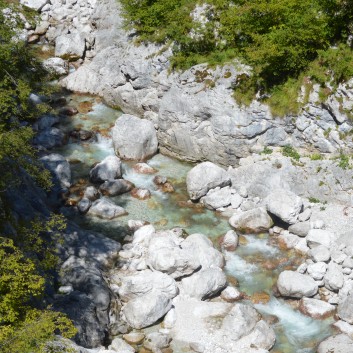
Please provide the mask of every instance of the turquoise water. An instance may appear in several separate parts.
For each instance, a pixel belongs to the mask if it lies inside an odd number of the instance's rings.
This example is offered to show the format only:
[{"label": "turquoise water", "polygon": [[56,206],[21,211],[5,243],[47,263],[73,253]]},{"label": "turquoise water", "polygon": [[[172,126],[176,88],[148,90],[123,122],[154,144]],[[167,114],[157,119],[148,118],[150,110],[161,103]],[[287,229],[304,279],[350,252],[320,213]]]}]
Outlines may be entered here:
[{"label": "turquoise water", "polygon": [[[146,162],[151,166],[159,171],[154,175],[139,174],[132,169],[134,163],[130,162],[123,163],[123,174],[124,178],[134,183],[137,187],[149,189],[152,195],[150,199],[140,201],[126,194],[111,198],[115,203],[125,208],[129,215],[108,221],[86,215],[73,217],[76,222],[82,226],[99,231],[115,239],[120,240],[129,232],[127,225],[128,219],[137,219],[150,222],[158,229],[182,227],[190,234],[195,233],[202,233],[213,239],[217,247],[218,238],[230,229],[227,219],[215,212],[188,203],[185,181],[187,172],[191,169],[192,165],[158,154]],[[226,272],[230,278],[235,277],[238,281],[240,289],[250,297],[257,293],[264,293],[270,297],[269,303],[255,304],[258,310],[265,315],[275,315],[278,321],[274,323],[277,337],[277,342],[273,351],[277,353],[314,353],[315,344],[331,334],[330,320],[320,321],[310,319],[292,308],[287,302],[272,297],[272,287],[276,282],[279,272],[286,268],[295,268],[297,259],[295,255],[281,250],[271,244],[271,240],[267,234],[257,236],[248,235],[241,237],[241,244],[235,252],[225,252]],[[79,182],[83,185],[87,185],[89,171],[93,164],[114,153],[111,141],[109,137],[110,129],[122,112],[107,107],[94,97],[78,95],[71,95],[70,105],[76,106],[83,102],[88,102],[92,104],[92,112],[82,112],[74,116],[63,119],[62,126],[68,133],[71,129],[79,128],[97,131],[97,141],[88,143],[70,140],[68,144],[54,151],[64,155],[71,163],[73,174],[73,183]],[[175,188],[175,193],[162,193],[153,182],[155,175],[165,175]]]}]

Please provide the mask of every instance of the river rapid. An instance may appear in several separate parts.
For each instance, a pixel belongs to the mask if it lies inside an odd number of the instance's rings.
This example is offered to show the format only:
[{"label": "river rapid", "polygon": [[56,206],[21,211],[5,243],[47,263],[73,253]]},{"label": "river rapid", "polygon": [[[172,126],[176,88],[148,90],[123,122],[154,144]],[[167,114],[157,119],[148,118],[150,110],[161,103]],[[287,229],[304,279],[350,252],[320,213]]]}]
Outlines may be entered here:
[{"label": "river rapid", "polygon": [[[52,151],[62,154],[70,163],[73,177],[71,190],[64,213],[83,228],[95,230],[123,243],[124,237],[132,233],[127,226],[128,220],[133,219],[147,221],[154,225],[156,229],[170,229],[174,227],[182,227],[188,234],[202,233],[211,239],[219,250],[220,237],[231,229],[227,219],[219,213],[189,202],[185,184],[186,175],[193,165],[158,154],[146,162],[158,171],[157,175],[166,176],[176,190],[172,193],[163,193],[153,182],[154,175],[139,174],[134,171],[132,162],[123,162],[123,178],[132,182],[137,187],[150,190],[151,198],[144,200],[135,199],[128,193],[110,199],[129,213],[110,221],[101,219],[88,215],[81,215],[71,211],[73,205],[79,200],[81,187],[88,185],[88,177],[90,168],[105,157],[114,153],[110,136],[110,129],[122,112],[108,107],[98,97],[72,94],[66,97],[70,106],[75,107],[80,111],[76,115],[62,118],[58,128],[68,133],[76,128],[95,132],[96,139],[88,142],[80,141],[70,137],[67,144]],[[276,334],[276,344],[272,351],[278,353],[314,353],[318,343],[333,333],[331,327],[332,319],[314,320],[300,313],[292,302],[277,298],[272,293],[279,273],[285,269],[294,269],[304,260],[297,254],[281,249],[267,233],[259,235],[241,235],[239,247],[233,252],[223,252],[226,260],[225,270],[230,283],[237,283],[240,289],[245,295],[245,300],[252,301],[255,307],[274,327]],[[179,343],[173,341],[173,348],[175,353],[191,351]]]}]

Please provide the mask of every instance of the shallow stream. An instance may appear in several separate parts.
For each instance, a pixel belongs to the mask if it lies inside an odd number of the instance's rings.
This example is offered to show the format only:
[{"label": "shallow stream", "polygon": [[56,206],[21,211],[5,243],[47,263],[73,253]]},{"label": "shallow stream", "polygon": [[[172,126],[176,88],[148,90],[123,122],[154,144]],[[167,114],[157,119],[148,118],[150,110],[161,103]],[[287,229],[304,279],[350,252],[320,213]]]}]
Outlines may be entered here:
[{"label": "shallow stream", "polygon": [[[277,341],[272,351],[278,353],[313,353],[318,342],[333,333],[330,325],[333,319],[321,320],[314,320],[302,314],[287,302],[272,295],[272,289],[281,270],[294,268],[299,264],[296,254],[281,250],[275,245],[267,234],[241,236],[239,248],[234,252],[225,252],[226,270],[230,282],[237,280],[240,288],[255,305],[258,310],[271,321],[276,331]],[[218,248],[219,237],[230,229],[227,219],[217,213],[187,202],[188,198],[186,191],[185,178],[192,165],[175,160],[159,154],[149,160],[148,164],[158,170],[157,175],[166,176],[175,188],[175,192],[170,194],[159,191],[153,181],[154,175],[137,174],[132,168],[133,163],[124,163],[123,177],[132,182],[138,187],[149,189],[152,194],[150,199],[142,201],[134,198],[127,194],[112,198],[115,203],[125,208],[129,214],[110,221],[106,221],[88,216],[73,216],[74,220],[83,227],[100,231],[106,235],[121,241],[128,232],[127,223],[128,219],[138,219],[150,222],[158,229],[182,227],[189,233],[203,233],[212,239]],[[69,105],[77,107],[80,113],[62,120],[61,128],[68,132],[74,129],[93,130],[97,132],[97,140],[93,142],[82,142],[69,139],[69,143],[54,151],[63,155],[70,161],[73,173],[73,184],[86,185],[89,171],[93,164],[114,153],[109,136],[109,130],[121,113],[104,105],[99,98],[82,95],[71,95]]]}]

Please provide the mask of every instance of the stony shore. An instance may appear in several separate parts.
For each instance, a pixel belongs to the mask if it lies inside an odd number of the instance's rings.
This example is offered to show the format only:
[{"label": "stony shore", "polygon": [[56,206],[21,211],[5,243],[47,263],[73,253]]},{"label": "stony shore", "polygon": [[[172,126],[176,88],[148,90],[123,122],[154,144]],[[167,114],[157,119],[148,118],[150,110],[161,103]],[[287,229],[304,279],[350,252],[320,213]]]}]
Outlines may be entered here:
[{"label": "stony shore", "polygon": [[[237,106],[230,91],[237,77],[250,69],[239,64],[210,70],[202,64],[183,73],[168,74],[170,52],[155,55],[161,49],[152,45],[134,46],[134,34],[123,31],[119,5],[113,0],[96,1],[22,0],[41,12],[41,22],[27,34],[41,36],[54,45],[56,58],[48,59],[44,64],[61,75],[69,73],[67,59],[76,60],[78,69],[61,79],[61,85],[75,91],[101,95],[109,105],[120,107],[125,113],[117,121],[111,133],[116,156],[108,157],[92,168],[89,175],[91,184],[70,211],[108,219],[119,217],[126,211],[112,202],[110,196],[132,191],[133,185],[122,178],[121,163],[123,159],[141,162],[159,151],[189,161],[210,161],[198,164],[189,172],[186,182],[190,199],[226,216],[233,230],[224,235],[222,249],[233,251],[238,245],[238,234],[269,232],[281,246],[295,250],[308,258],[294,271],[283,271],[278,278],[276,295],[296,300],[301,311],[315,319],[335,315],[335,326],[342,334],[330,337],[319,345],[317,353],[327,353],[338,347],[342,353],[352,352],[353,343],[353,234],[352,169],[333,157],[341,151],[352,148],[352,142],[345,138],[352,126],[340,107],[351,109],[352,82],[341,88],[324,104],[317,105],[314,91],[307,107],[300,116],[277,119],[271,116],[268,107],[256,101],[247,108]],[[54,306],[67,313],[79,328],[75,349],[79,352],[130,352],[147,350],[167,353],[171,338],[185,343],[192,351],[208,353],[266,353],[275,344],[275,334],[270,324],[260,316],[251,304],[240,301],[242,296],[235,286],[229,284],[223,270],[225,257],[204,234],[185,235],[181,229],[158,231],[151,225],[130,220],[131,234],[122,244],[71,224],[65,234],[65,243],[59,246],[62,262],[60,294],[56,296]],[[35,127],[38,132],[35,143],[43,153],[42,161],[52,172],[57,183],[49,200],[28,181],[26,199],[13,205],[15,212],[22,216],[23,210],[47,213],[47,207],[60,207],[60,196],[68,192],[71,185],[70,165],[62,156],[50,153],[50,149],[65,142],[65,137],[57,126],[57,116],[44,116]],[[287,145],[296,146],[303,157],[283,156],[281,147]],[[162,322],[160,330],[145,335],[138,330]],[[149,197],[145,190],[135,190],[136,198]],[[275,146],[273,153],[261,154],[265,146]],[[311,158],[313,151],[324,153],[324,159]],[[153,173],[147,164],[136,168]]]}]

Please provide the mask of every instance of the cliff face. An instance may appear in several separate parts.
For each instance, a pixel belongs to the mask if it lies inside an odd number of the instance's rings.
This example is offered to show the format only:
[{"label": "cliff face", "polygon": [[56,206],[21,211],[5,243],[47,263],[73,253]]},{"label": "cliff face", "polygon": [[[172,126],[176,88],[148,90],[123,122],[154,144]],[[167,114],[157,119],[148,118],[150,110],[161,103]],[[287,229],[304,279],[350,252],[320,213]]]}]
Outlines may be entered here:
[{"label": "cliff face", "polygon": [[205,65],[199,65],[181,73],[169,73],[169,58],[171,54],[170,50],[161,52],[160,48],[153,44],[137,46],[134,42],[134,34],[124,31],[120,5],[115,0],[68,2],[57,0],[47,4],[42,16],[49,24],[46,37],[57,45],[64,42],[68,43],[67,52],[75,45],[74,37],[85,43],[84,60],[80,68],[61,81],[62,85],[73,91],[94,93],[104,97],[108,104],[120,107],[124,112],[133,113],[151,120],[158,130],[158,135],[161,151],[185,160],[196,161],[208,160],[225,165],[232,165],[237,163],[238,158],[247,156],[255,151],[260,151],[266,146],[279,146],[290,145],[312,151],[327,153],[338,152],[352,147],[352,142],[346,138],[352,126],[345,112],[352,109],[353,80],[339,87],[335,95],[330,96],[325,103],[319,103],[318,90],[315,86],[309,98],[309,102],[298,116],[273,117],[268,106],[254,100],[249,107],[239,106],[232,97],[234,85],[240,76],[249,74],[250,68],[237,63],[214,69],[209,68]]}]

